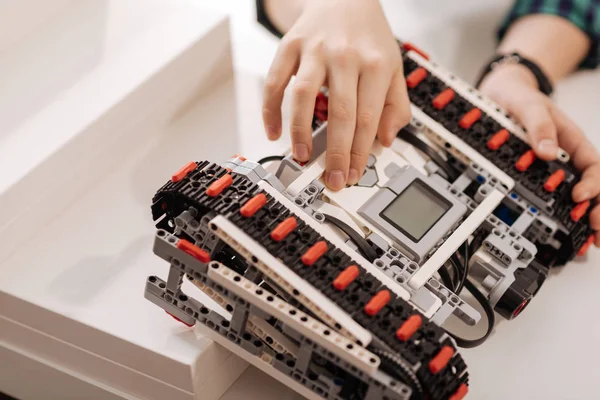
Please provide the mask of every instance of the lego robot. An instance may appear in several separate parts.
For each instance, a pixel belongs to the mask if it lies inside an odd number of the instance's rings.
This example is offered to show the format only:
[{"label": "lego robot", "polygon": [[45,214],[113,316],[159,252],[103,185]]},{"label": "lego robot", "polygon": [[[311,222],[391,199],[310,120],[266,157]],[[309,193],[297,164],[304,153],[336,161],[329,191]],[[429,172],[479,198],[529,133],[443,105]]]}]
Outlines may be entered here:
[{"label": "lego robot", "polygon": [[[391,149],[374,144],[366,171],[358,184],[333,193],[322,184],[327,123],[327,91],[320,93],[315,110],[312,160],[301,165],[288,154],[255,162],[236,156],[220,164],[208,161],[188,163],[160,188],[153,199],[152,213],[157,229],[153,251],[171,266],[166,281],[154,275],[147,279],[145,296],[182,323],[193,327],[309,399],[445,399],[460,400],[468,393],[468,368],[456,348],[480,346],[493,330],[495,312],[509,320],[521,314],[546,280],[549,268],[565,264],[578,254],[583,256],[595,238],[588,222],[589,203],[573,204],[570,193],[580,176],[561,149],[555,162],[539,161],[528,145],[525,132],[499,108],[468,85],[439,67],[413,46],[404,44],[404,67],[414,120],[400,132]],[[450,316],[470,326],[483,322],[482,314],[460,296],[468,290],[484,312],[488,333],[477,339],[466,340],[441,327]],[[181,290],[185,277],[214,301],[208,305],[190,297]]]}]

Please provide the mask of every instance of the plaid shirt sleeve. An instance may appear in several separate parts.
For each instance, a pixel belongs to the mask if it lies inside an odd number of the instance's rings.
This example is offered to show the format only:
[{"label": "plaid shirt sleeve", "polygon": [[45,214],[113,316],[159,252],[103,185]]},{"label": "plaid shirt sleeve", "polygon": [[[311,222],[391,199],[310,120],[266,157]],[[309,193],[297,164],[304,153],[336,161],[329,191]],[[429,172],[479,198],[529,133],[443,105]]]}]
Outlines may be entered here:
[{"label": "plaid shirt sleeve", "polygon": [[521,17],[532,14],[548,14],[563,17],[572,23],[588,35],[592,43],[589,54],[581,65],[582,68],[594,68],[598,66],[600,62],[600,0],[517,0],[504,21],[499,31],[499,38],[502,38],[512,23]]}]

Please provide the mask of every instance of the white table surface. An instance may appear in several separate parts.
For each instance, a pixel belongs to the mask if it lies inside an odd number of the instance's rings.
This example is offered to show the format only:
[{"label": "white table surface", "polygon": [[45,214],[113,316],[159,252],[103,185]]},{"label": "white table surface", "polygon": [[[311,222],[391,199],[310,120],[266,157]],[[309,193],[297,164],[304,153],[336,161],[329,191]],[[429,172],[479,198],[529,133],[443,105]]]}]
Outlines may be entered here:
[{"label": "white table surface", "polygon": [[[461,351],[469,367],[471,385],[469,398],[491,400],[520,399],[527,400],[585,400],[598,398],[597,382],[600,378],[599,349],[596,341],[600,338],[600,320],[595,317],[600,300],[600,292],[597,288],[600,281],[600,252],[591,250],[586,260],[580,260],[554,272],[524,314],[514,321],[499,323],[490,339],[479,348]],[[459,2],[444,2],[437,0],[382,0],[395,35],[419,45],[438,62],[464,79],[472,81],[483,63],[493,54],[496,27],[510,5],[510,0],[463,0]],[[245,79],[238,100],[242,124],[241,149],[247,157],[267,155],[275,146],[264,139],[261,132],[260,111],[260,85],[278,43],[254,23],[252,1],[224,0],[212,6],[231,13],[236,72]],[[600,115],[597,108],[600,103],[600,70],[577,73],[560,83],[556,89],[555,100],[587,133],[596,146],[600,146]],[[250,367],[222,399],[229,400],[241,398],[266,400],[297,399],[297,395],[276,381]],[[279,149],[287,147],[289,139],[284,136]]]}]

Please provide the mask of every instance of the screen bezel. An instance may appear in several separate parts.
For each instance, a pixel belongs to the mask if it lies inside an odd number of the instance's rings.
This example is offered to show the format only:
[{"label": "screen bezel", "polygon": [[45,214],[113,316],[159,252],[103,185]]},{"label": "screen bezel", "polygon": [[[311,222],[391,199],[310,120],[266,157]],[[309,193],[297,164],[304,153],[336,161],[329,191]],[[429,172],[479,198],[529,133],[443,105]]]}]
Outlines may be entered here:
[{"label": "screen bezel", "polygon": [[[453,228],[467,212],[467,206],[450,192],[446,182],[425,175],[411,166],[405,166],[399,170],[365,202],[357,209],[357,214],[373,227],[376,232],[381,234],[389,240],[393,241],[400,250],[411,260],[419,262],[427,256]],[[430,229],[417,243],[379,214],[392,203],[400,193],[416,179],[420,179],[435,192],[453,205],[434,225],[435,229]]]},{"label": "screen bezel", "polygon": [[[421,179],[415,179],[402,190],[379,214],[379,216],[415,243],[419,243],[443,218],[452,208],[453,204],[444,197],[442,196],[429,185]],[[432,197],[439,205],[439,203],[443,204],[444,209],[440,216],[436,220],[432,222],[430,226],[417,238],[395,222],[384,213],[404,194],[410,189],[413,188],[413,184],[417,186]]]}]

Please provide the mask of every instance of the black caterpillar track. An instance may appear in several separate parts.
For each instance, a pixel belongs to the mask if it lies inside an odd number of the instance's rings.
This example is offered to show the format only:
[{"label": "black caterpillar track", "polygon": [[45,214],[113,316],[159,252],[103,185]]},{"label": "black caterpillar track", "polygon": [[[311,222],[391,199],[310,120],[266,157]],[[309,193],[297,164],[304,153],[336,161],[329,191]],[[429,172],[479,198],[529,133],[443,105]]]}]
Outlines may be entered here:
[{"label": "black caterpillar track", "polygon": [[[530,146],[514,135],[510,135],[508,141],[495,152],[486,147],[488,140],[503,127],[500,124],[482,111],[482,117],[468,129],[464,129],[458,125],[461,117],[475,106],[457,93],[449,104],[440,111],[432,105],[432,100],[449,86],[429,72],[426,78],[414,88],[408,90],[410,100],[424,112],[501,169],[517,182],[536,196],[546,202],[554,198],[553,210],[543,210],[549,215],[554,217],[568,229],[569,235],[565,235],[562,248],[557,251],[545,250],[553,254],[543,253],[537,258],[545,265],[563,265],[574,257],[577,251],[593,232],[589,225],[589,211],[577,223],[571,219],[570,212],[576,205],[571,196],[572,189],[582,176],[572,163],[553,161],[548,162],[538,159],[524,172],[517,171],[515,164],[524,153],[530,150]],[[544,183],[557,169],[564,169],[567,179],[551,194],[544,189]],[[404,55],[404,72],[406,77],[420,66],[417,63]]]},{"label": "black caterpillar track", "polygon": [[[422,325],[406,342],[396,339],[396,331],[410,316],[420,314],[409,303],[391,294],[391,299],[375,316],[368,316],[363,307],[373,296],[387,288],[357,264],[347,255],[322,237],[302,220],[244,176],[231,173],[218,165],[202,162],[182,180],[175,183],[170,181],[161,188],[154,197],[152,209],[154,221],[167,214],[167,218],[162,219],[158,227],[174,232],[168,223],[191,206],[198,210],[198,219],[210,211],[224,216],[254,239],[301,277],[310,283],[343,309],[356,321],[411,365],[421,364],[416,374],[424,390],[423,398],[445,400],[450,398],[461,386],[469,383],[465,363],[450,339],[440,340],[445,332],[421,315]],[[257,213],[247,219],[240,214],[240,206],[262,191],[269,200]],[[360,275],[342,291],[333,288],[332,283],[339,273],[352,264],[360,269]],[[326,241],[327,252],[313,266],[305,266],[300,259],[306,250],[319,241]],[[271,231],[288,217],[296,217],[297,226],[284,240],[277,242],[270,237]],[[449,346],[455,354],[444,368],[435,374],[430,371],[429,364],[438,354],[442,348]],[[214,182],[228,173],[234,178],[232,184],[216,197],[206,195],[207,188]],[[421,397],[416,393],[415,398]]]}]

